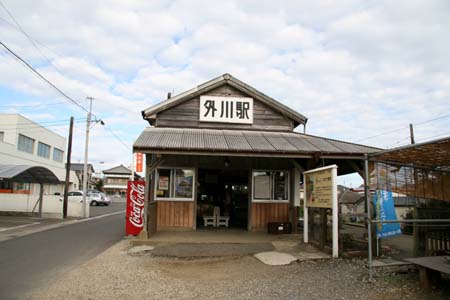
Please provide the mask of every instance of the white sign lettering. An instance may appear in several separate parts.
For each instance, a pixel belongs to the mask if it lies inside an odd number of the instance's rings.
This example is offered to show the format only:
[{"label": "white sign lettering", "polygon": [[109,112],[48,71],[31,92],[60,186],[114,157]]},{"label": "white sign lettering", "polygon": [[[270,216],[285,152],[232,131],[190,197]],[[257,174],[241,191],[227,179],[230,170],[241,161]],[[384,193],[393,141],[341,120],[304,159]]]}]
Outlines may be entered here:
[{"label": "white sign lettering", "polygon": [[253,124],[253,99],[245,97],[232,97],[210,96],[200,96],[200,121],[207,122],[237,123],[248,124]]},{"label": "white sign lettering", "polygon": [[144,208],[145,190],[145,185],[140,184],[136,185],[132,181],[130,184],[129,195],[131,208],[131,212],[129,218],[130,223],[139,228],[143,227]]}]

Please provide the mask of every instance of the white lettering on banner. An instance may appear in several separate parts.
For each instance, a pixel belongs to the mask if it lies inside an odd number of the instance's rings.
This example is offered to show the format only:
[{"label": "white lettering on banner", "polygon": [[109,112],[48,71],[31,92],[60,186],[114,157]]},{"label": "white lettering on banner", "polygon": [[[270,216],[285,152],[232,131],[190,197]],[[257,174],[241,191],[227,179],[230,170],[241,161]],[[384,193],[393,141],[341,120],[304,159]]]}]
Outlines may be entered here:
[{"label": "white lettering on banner", "polygon": [[199,120],[205,122],[239,123],[246,124],[253,124],[253,99],[246,97],[232,97],[210,96],[200,96],[200,111]]},{"label": "white lettering on banner", "polygon": [[131,181],[130,188],[130,192],[129,194],[131,202],[132,209],[129,218],[130,223],[139,228],[143,227],[143,222],[145,194],[145,186],[141,184],[136,185]]}]

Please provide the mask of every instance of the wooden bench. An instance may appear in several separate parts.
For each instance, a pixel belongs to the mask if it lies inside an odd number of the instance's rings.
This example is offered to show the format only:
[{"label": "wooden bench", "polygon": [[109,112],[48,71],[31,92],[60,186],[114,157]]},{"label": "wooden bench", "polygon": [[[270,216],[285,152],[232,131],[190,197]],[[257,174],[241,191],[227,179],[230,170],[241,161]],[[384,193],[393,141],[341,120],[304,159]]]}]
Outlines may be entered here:
[{"label": "wooden bench", "polygon": [[441,273],[450,275],[450,263],[446,256],[431,256],[427,257],[421,257],[405,259],[405,261],[410,262],[419,267],[419,273],[420,283],[423,288],[429,288],[434,284],[432,283],[437,283],[440,279]]}]

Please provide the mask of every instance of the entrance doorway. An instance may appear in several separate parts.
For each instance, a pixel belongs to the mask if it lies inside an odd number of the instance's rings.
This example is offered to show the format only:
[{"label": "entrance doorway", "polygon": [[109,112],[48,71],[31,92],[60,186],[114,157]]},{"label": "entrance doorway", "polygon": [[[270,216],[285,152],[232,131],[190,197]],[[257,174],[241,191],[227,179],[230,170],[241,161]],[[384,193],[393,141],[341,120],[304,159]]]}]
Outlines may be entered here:
[{"label": "entrance doorway", "polygon": [[[217,228],[212,226],[204,227],[204,217],[213,216],[214,212],[214,208],[220,207],[220,216],[224,216],[229,217],[228,228],[238,228],[247,230],[248,220],[248,195],[249,191],[248,180],[248,170],[222,170],[198,169],[198,176],[197,209],[197,228]],[[225,228],[227,227],[221,226],[219,228]]]}]

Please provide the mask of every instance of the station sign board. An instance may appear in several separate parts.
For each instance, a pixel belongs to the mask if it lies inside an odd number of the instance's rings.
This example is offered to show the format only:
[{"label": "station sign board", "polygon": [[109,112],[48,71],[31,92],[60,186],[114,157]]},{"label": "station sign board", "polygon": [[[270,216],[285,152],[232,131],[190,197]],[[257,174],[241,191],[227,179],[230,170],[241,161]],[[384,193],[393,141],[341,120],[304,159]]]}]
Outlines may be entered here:
[{"label": "station sign board", "polygon": [[202,122],[215,122],[228,123],[249,124],[253,124],[253,98],[245,97],[235,97],[213,96],[204,95],[200,97],[200,111],[199,120]]}]

